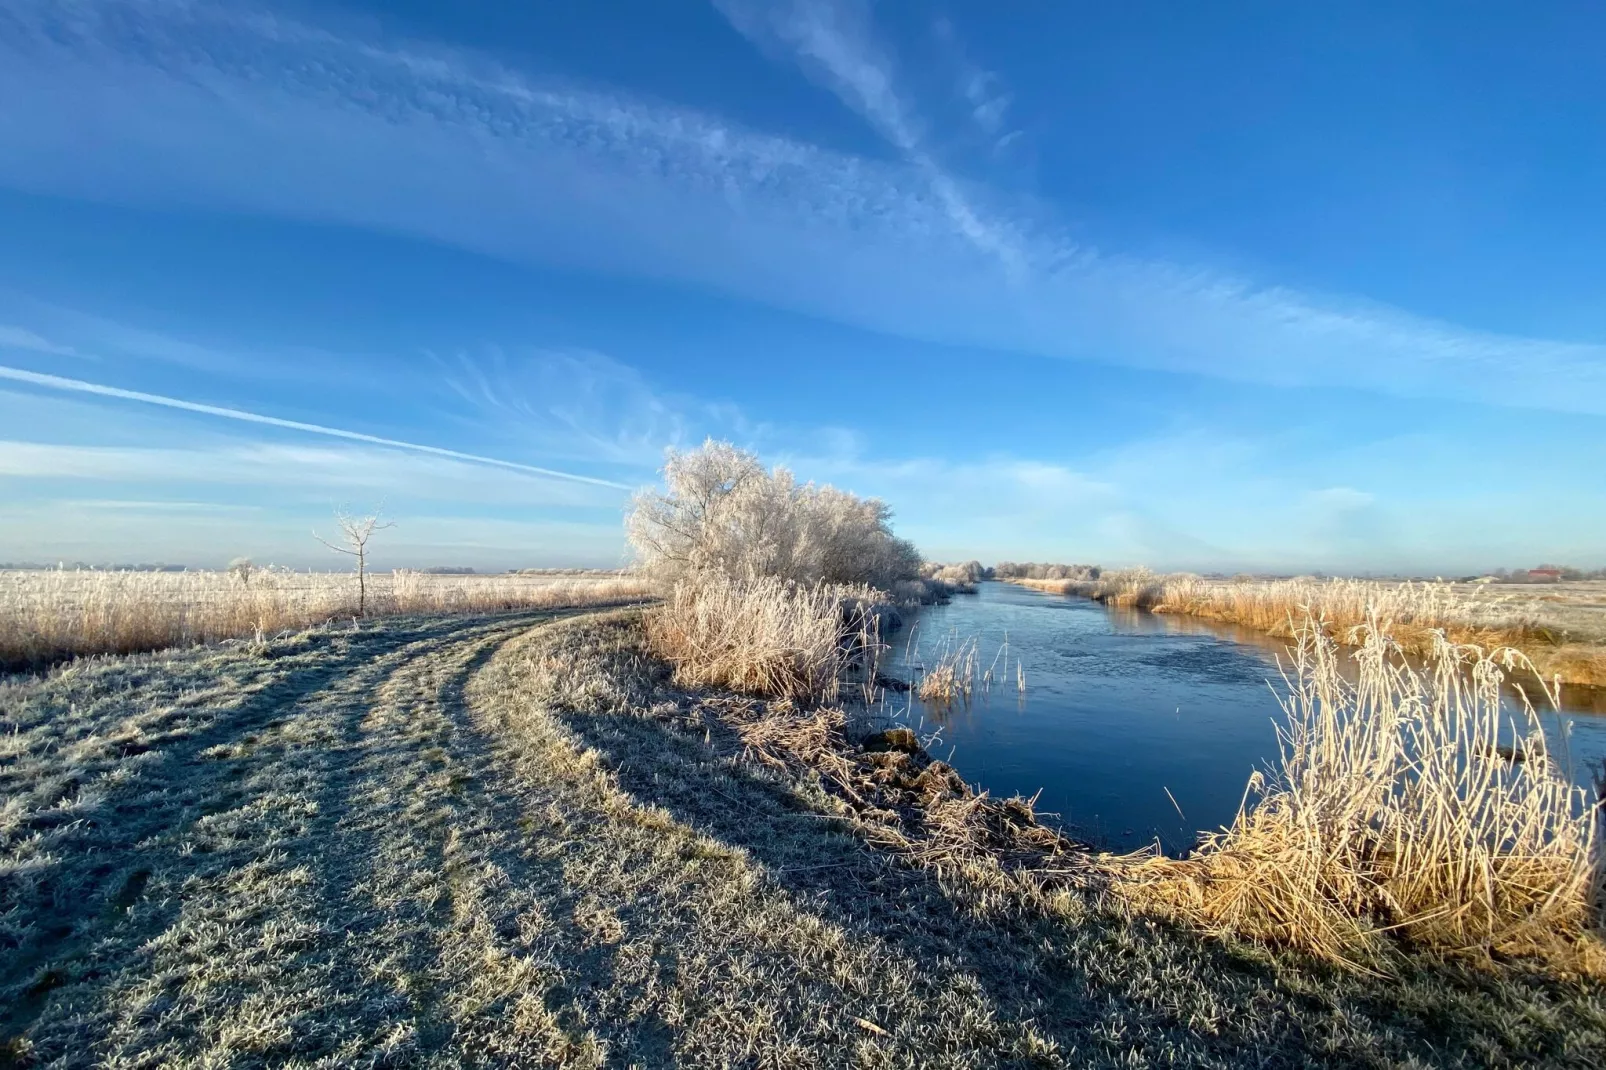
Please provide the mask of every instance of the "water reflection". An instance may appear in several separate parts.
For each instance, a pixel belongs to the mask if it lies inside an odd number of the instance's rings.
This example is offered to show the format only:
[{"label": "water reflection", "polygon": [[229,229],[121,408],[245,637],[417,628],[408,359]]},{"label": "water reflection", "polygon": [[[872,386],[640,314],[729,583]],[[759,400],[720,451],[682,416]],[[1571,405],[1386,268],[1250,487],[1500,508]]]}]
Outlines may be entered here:
[{"label": "water reflection", "polygon": [[[1192,845],[1199,831],[1229,823],[1240,804],[1250,772],[1275,760],[1281,681],[1276,658],[1287,655],[1286,643],[1252,630],[1190,618],[1119,609],[990,582],[977,595],[923,610],[894,643],[893,668],[907,673],[932,660],[944,639],[977,637],[981,667],[994,666],[995,684],[966,704],[928,705],[909,695],[889,699],[915,723],[941,735],[934,751],[952,760],[965,779],[998,795],[1038,793],[1040,810],[1055,812],[1071,831],[1120,850],[1159,840],[1169,852]],[[1565,691],[1560,711],[1548,710],[1540,717],[1557,751],[1581,784],[1606,760],[1606,696],[1596,688]],[[1027,691],[1018,695],[1013,674],[1016,658],[1024,663]]]}]

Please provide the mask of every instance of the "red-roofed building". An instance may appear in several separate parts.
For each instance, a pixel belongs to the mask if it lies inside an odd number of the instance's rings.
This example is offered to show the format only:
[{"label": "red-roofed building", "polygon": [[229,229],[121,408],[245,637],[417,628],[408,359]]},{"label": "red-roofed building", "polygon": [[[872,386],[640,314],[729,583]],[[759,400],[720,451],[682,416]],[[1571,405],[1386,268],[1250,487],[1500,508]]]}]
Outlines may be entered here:
[{"label": "red-roofed building", "polygon": [[1562,578],[1561,569],[1542,567],[1529,570],[1527,575],[1531,581],[1542,582],[1560,582]]}]

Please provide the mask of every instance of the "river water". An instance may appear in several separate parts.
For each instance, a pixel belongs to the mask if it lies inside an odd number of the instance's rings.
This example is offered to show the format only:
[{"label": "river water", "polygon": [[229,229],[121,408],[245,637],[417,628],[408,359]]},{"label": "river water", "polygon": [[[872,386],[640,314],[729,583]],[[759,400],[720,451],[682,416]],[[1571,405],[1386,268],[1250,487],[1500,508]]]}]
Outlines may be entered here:
[{"label": "river water", "polygon": [[[1283,642],[1244,629],[1183,617],[1109,608],[1089,601],[989,581],[973,596],[958,596],[948,605],[924,608],[891,641],[889,668],[907,680],[932,660],[943,641],[977,639],[980,669],[996,665],[994,687],[966,703],[947,708],[901,694],[886,699],[923,732],[940,734],[932,753],[951,761],[968,782],[997,796],[1041,794],[1037,804],[1075,834],[1114,849],[1132,849],[1158,840],[1170,854],[1192,846],[1199,832],[1230,823],[1242,800],[1250,773],[1274,763],[1278,753],[1275,727],[1284,718],[1276,697],[1283,687],[1276,663]],[[1562,710],[1541,713],[1547,735],[1576,780],[1586,786],[1606,755],[1606,717],[1600,692],[1583,689],[1563,695]],[[1016,691],[1016,659],[1024,666],[1026,689]],[[1008,670],[998,652],[1008,638]]]}]

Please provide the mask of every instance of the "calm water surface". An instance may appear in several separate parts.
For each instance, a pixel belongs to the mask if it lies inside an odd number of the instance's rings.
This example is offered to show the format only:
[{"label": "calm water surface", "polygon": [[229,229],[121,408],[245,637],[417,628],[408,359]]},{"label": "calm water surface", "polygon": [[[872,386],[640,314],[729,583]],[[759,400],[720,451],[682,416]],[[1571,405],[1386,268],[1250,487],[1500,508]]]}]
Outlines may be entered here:
[{"label": "calm water surface", "polygon": [[[888,704],[909,705],[908,718],[942,737],[932,752],[951,761],[967,780],[997,796],[1041,794],[1037,809],[1058,814],[1069,830],[1113,848],[1134,848],[1159,839],[1169,852],[1184,850],[1200,831],[1229,823],[1237,810],[1250,773],[1277,758],[1275,727],[1283,718],[1273,687],[1282,688],[1275,661],[1283,644],[1251,631],[1188,618],[1110,609],[1086,600],[1046,594],[1009,584],[985,582],[976,596],[960,596],[947,606],[925,608],[892,641],[891,668],[908,680],[912,666],[928,662],[945,637],[978,638],[982,669],[992,664],[1007,635],[1010,667],[1001,684],[967,706],[944,709],[890,694]],[[1564,745],[1576,780],[1585,784],[1606,756],[1606,712],[1598,711],[1602,694],[1585,689],[1564,695],[1561,714],[1548,710],[1542,717],[1553,746]],[[1023,697],[1015,691],[1015,659],[1024,662],[1027,687]]]}]

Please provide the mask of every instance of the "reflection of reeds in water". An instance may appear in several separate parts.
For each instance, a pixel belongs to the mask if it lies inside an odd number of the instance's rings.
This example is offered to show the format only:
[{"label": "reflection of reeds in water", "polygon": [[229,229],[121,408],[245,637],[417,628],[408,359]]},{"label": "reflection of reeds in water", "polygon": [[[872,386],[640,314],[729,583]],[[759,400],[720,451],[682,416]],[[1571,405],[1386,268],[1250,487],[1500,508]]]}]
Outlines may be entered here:
[{"label": "reflection of reeds in water", "polygon": [[1423,669],[1412,669],[1375,617],[1357,638],[1358,679],[1346,681],[1334,640],[1310,621],[1299,632],[1286,700],[1282,765],[1268,784],[1250,779],[1261,798],[1185,860],[1142,855],[1115,861],[1120,883],[1137,900],[1201,925],[1294,946],[1349,967],[1386,970],[1392,957],[1386,933],[1452,956],[1488,961],[1499,955],[1536,955],[1588,973],[1606,971],[1597,900],[1602,868],[1598,805],[1572,784],[1553,761],[1530,704],[1504,726],[1515,739],[1503,747],[1500,684],[1505,672],[1530,667],[1520,654],[1452,644],[1440,637]]}]

